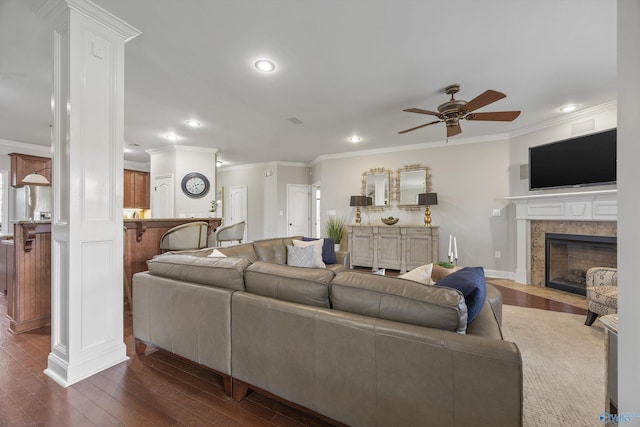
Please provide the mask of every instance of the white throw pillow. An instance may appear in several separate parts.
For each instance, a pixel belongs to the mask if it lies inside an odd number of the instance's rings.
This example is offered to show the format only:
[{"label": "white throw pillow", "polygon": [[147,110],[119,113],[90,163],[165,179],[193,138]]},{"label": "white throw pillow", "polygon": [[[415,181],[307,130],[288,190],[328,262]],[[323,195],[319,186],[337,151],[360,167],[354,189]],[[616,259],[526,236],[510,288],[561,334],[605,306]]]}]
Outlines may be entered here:
[{"label": "white throw pillow", "polygon": [[207,256],[209,257],[222,258],[227,257],[226,255],[221,252],[217,249],[214,249],[210,255]]},{"label": "white throw pillow", "polygon": [[312,268],[314,265],[314,248],[310,246],[306,247],[299,247],[287,245],[287,265],[292,266],[299,267]]},{"label": "white throw pillow", "polygon": [[325,268],[325,265],[323,261],[322,255],[322,251],[324,240],[320,238],[319,240],[307,241],[297,240],[293,240],[294,247],[307,247],[313,245],[314,249],[313,253],[314,257],[313,268]]},{"label": "white throw pillow", "polygon": [[434,283],[431,278],[433,264],[425,264],[399,276],[398,277],[405,279],[410,280],[426,285],[433,285]]}]

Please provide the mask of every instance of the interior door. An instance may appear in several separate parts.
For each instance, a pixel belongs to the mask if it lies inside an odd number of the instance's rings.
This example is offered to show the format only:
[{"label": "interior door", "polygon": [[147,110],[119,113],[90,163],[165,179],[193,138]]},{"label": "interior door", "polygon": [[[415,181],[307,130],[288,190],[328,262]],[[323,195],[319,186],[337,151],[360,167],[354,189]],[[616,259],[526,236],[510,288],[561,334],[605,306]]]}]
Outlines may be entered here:
[{"label": "interior door", "polygon": [[247,186],[236,186],[234,187],[230,187],[229,192],[228,214],[225,218],[225,225],[229,225],[244,221],[246,222],[243,242],[247,242],[247,230],[249,225],[247,220],[248,216],[247,197]]},{"label": "interior door", "polygon": [[154,178],[153,193],[153,203],[151,211],[152,218],[172,218],[175,216],[174,211],[174,191],[173,176],[162,176]]},{"label": "interior door", "polygon": [[287,236],[310,236],[310,185],[287,184]]}]

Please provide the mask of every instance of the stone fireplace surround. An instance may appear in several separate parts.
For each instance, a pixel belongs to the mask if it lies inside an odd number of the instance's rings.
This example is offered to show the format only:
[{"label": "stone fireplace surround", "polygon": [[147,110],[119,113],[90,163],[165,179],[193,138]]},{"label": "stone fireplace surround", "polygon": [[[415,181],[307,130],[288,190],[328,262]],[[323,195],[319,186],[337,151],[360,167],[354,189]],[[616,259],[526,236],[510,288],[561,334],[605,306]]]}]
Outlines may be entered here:
[{"label": "stone fireplace surround", "polygon": [[514,280],[519,283],[545,287],[545,249],[544,234],[548,232],[553,233],[607,236],[617,236],[617,190],[602,190],[567,193],[542,194],[508,197],[507,199],[516,205],[516,268]]}]

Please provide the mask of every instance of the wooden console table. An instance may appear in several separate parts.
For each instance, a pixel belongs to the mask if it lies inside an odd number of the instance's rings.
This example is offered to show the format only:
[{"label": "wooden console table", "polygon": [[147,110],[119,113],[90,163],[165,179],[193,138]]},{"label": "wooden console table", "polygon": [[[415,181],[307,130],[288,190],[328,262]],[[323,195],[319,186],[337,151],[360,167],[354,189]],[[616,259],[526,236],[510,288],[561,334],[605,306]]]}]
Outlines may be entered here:
[{"label": "wooden console table", "polygon": [[348,227],[348,242],[352,266],[372,267],[373,270],[384,268],[398,270],[402,273],[422,265],[439,261],[439,227],[411,226],[392,226],[352,225]]}]

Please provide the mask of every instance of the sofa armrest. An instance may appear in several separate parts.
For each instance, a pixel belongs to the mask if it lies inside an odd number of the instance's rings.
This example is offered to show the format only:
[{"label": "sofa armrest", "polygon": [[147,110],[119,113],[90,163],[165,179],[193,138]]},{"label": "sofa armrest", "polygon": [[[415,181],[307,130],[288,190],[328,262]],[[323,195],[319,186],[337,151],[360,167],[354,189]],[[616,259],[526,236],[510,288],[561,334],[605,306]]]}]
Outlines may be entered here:
[{"label": "sofa armrest", "polygon": [[350,252],[346,251],[336,251],[336,264],[340,264],[345,266],[349,268],[350,266]]}]

